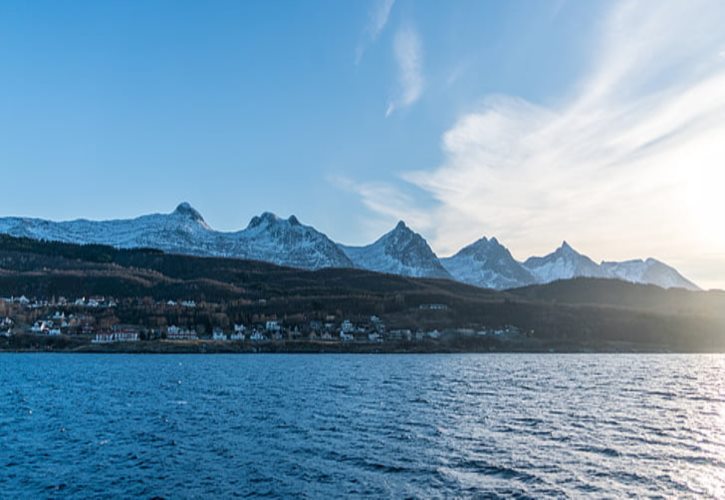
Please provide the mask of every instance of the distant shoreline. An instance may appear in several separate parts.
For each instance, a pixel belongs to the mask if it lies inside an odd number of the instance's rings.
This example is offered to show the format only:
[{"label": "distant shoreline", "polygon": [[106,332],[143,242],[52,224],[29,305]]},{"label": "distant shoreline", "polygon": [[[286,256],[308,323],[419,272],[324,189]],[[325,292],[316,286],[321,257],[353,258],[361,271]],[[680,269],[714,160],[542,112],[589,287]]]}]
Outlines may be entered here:
[{"label": "distant shoreline", "polygon": [[106,344],[86,344],[63,346],[44,345],[22,346],[0,345],[0,353],[49,353],[82,354],[273,354],[454,354],[477,353],[511,353],[554,354],[578,353],[607,354],[645,353],[658,354],[724,354],[722,350],[688,350],[656,349],[651,346],[636,345],[629,343],[611,343],[604,345],[555,345],[551,344],[531,345],[488,345],[466,346],[448,345],[432,342],[414,342],[389,344],[286,341],[252,343],[223,342],[201,340],[189,342],[173,342],[161,340]]}]

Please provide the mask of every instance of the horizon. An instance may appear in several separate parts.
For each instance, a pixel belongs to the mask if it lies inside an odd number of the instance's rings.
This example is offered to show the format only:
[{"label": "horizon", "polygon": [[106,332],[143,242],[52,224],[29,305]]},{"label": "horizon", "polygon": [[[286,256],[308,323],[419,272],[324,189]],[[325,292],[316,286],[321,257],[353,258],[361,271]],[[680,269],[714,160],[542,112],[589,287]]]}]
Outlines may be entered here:
[{"label": "horizon", "polygon": [[0,159],[8,191],[0,201],[0,215],[53,219],[129,219],[150,213],[164,213],[186,199],[216,231],[240,230],[258,213],[293,214],[337,242],[354,245],[368,244],[402,220],[427,240],[437,256],[448,256],[483,236],[497,238],[519,260],[549,253],[565,240],[595,261],[657,258],[705,289],[725,289],[725,173],[719,162],[725,155],[725,62],[725,4],[703,0],[696,5],[673,2],[462,2],[439,4],[384,0],[346,4],[284,4],[219,2],[211,6],[163,3],[81,2],[70,4],[7,2],[0,6],[0,53],[6,72],[0,104]]}]

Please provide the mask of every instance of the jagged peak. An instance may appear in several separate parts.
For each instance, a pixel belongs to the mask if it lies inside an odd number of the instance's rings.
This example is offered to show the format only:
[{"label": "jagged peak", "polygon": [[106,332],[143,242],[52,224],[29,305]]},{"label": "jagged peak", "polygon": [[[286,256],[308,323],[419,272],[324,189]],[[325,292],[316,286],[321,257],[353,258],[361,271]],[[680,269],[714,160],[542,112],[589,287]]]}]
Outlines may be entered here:
[{"label": "jagged peak", "polygon": [[275,221],[279,220],[279,218],[275,213],[267,211],[266,211],[261,214],[260,218],[265,221]]},{"label": "jagged peak", "polygon": [[381,236],[378,241],[386,241],[390,239],[408,238],[420,235],[412,230],[406,225],[404,221],[400,220],[393,229]]},{"label": "jagged peak", "polygon": [[248,228],[253,228],[258,226],[263,223],[270,224],[280,220],[278,216],[272,212],[265,211],[261,215],[255,216],[251,219],[248,225]]},{"label": "jagged peak", "polygon": [[461,249],[456,255],[471,255],[480,257],[484,256],[508,254],[510,257],[510,253],[506,247],[500,243],[496,237],[488,238],[484,236],[474,242]]},{"label": "jagged peak", "polygon": [[181,202],[176,208],[172,214],[181,215],[187,217],[200,222],[204,222],[202,215],[187,202]]},{"label": "jagged peak", "polygon": [[559,247],[555,250],[554,254],[561,255],[569,255],[580,256],[581,254],[576,250],[564,239]]},{"label": "jagged peak", "polygon": [[266,226],[278,226],[280,225],[294,227],[304,227],[295,215],[291,215],[286,219],[284,219],[271,212],[263,212],[262,214],[253,217],[248,225],[248,228],[254,228],[264,224]]}]

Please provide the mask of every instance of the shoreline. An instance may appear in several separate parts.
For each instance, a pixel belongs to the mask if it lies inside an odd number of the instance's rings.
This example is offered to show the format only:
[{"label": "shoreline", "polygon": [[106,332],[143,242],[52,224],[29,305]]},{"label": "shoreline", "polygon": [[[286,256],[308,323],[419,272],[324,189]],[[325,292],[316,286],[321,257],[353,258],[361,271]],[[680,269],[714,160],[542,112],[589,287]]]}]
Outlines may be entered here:
[{"label": "shoreline", "polygon": [[169,344],[136,346],[120,345],[87,345],[64,348],[22,347],[0,347],[0,354],[6,353],[25,354],[33,353],[68,354],[177,355],[175,354],[196,355],[235,354],[239,355],[272,354],[363,354],[367,355],[404,354],[717,354],[725,354],[723,350],[679,350],[660,347],[627,345],[577,346],[506,346],[469,348],[449,346],[419,345],[403,346],[404,345],[389,346],[368,344],[346,345],[321,345],[276,343],[234,346],[201,341],[193,345],[184,344],[174,345]]}]

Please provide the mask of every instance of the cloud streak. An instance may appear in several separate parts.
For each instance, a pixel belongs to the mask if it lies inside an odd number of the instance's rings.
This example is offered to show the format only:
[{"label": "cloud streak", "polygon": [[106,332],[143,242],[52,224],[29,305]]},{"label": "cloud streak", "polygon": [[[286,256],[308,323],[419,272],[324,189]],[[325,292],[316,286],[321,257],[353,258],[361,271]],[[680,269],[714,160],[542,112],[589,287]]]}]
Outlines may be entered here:
[{"label": "cloud streak", "polygon": [[368,44],[375,42],[384,29],[388,22],[392,8],[396,0],[378,0],[370,14],[369,24],[366,29],[366,40],[357,45],[355,63],[359,64],[361,61]]},{"label": "cloud streak", "polygon": [[410,106],[420,98],[423,92],[424,80],[422,72],[423,60],[422,44],[417,31],[408,26],[400,29],[396,34],[393,49],[398,71],[398,81],[399,89],[397,98],[389,102],[386,112],[386,117],[396,110]]},{"label": "cloud streak", "polygon": [[[725,286],[708,280],[715,275],[713,264],[725,269],[725,62],[721,55],[725,40],[725,3],[705,0],[694,2],[621,2],[615,5],[602,26],[591,67],[561,104],[549,109],[513,96],[488,96],[474,109],[460,117],[442,138],[443,161],[437,168],[401,173],[401,180],[423,190],[437,202],[426,212],[433,248],[446,255],[486,233],[506,241],[518,257],[546,252],[565,237],[596,258],[621,259],[652,255],[674,264],[704,286]],[[401,95],[388,109],[388,113],[417,101],[423,90],[420,47],[414,32],[402,32],[396,38],[396,56],[400,70]],[[371,209],[382,215],[390,211],[396,202],[381,194],[387,187],[376,186],[361,195]]]}]

